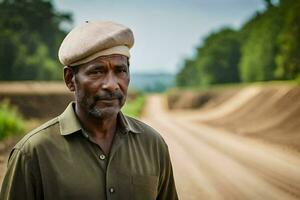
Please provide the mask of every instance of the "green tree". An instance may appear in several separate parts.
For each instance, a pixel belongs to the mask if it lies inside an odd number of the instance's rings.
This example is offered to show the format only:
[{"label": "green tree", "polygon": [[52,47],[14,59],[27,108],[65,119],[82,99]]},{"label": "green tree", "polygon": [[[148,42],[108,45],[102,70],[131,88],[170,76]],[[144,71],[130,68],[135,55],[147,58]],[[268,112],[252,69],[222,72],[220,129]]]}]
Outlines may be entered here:
[{"label": "green tree", "polygon": [[39,0],[4,0],[0,2],[0,80],[13,80],[48,79],[61,79],[60,73],[61,68],[57,58],[57,52],[60,43],[66,34],[60,27],[62,23],[71,23],[72,19],[70,14],[56,12],[51,1]]},{"label": "green tree", "polygon": [[193,86],[198,85],[199,81],[198,72],[199,71],[196,65],[195,59],[186,59],[184,62],[182,69],[177,73],[176,78],[176,85],[181,86]]},{"label": "green tree", "polygon": [[205,41],[203,47],[198,50],[199,55],[198,58],[197,63],[199,63],[201,76],[200,81],[201,85],[215,84],[218,83],[227,83],[238,82],[239,80],[238,64],[240,56],[240,46],[238,38],[237,32],[231,29],[227,28],[223,28],[217,32],[210,35]]},{"label": "green tree", "polygon": [[276,66],[275,76],[280,79],[295,79],[300,73],[300,1],[288,0],[282,0],[280,3],[280,13],[284,20],[284,24],[278,38],[279,52],[276,57],[276,61],[277,67]]},{"label": "green tree", "polygon": [[210,84],[223,83],[227,83],[238,82],[239,80],[238,64],[240,56],[240,46],[238,38],[237,32],[228,28],[224,28],[219,31],[211,34],[206,38],[202,46],[198,47],[196,57],[193,59],[187,59],[184,63],[183,67],[177,75],[176,79],[179,86],[194,86],[198,85],[205,86]]},{"label": "green tree", "polygon": [[275,63],[275,55],[277,54],[278,48],[275,42],[279,33],[281,24],[282,24],[281,19],[278,13],[278,7],[272,6],[262,14],[257,14],[252,20],[251,18],[251,23],[247,23],[244,30],[242,29],[241,33],[244,34],[240,37],[242,37],[241,57],[239,65],[240,73],[241,80],[245,82],[260,81],[270,80],[274,79]]},{"label": "green tree", "polygon": [[265,11],[256,12],[254,16],[243,25],[240,30],[236,31],[228,29],[222,29],[218,32],[212,33],[204,40],[203,44],[197,48],[197,55],[193,58],[187,59],[176,77],[178,85],[182,86],[199,85],[203,86],[218,83],[237,82],[240,80],[244,82],[265,81],[277,79],[300,79],[300,1],[290,0],[280,0],[278,4],[271,0],[263,0],[266,6]]}]

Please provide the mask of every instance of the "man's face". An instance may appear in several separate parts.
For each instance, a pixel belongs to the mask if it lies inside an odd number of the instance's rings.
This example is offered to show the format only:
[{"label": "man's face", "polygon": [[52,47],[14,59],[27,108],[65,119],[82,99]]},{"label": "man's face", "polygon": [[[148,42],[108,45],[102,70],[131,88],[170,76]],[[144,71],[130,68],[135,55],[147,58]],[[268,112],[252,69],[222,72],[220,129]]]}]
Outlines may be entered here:
[{"label": "man's face", "polygon": [[94,117],[99,118],[103,118],[111,116],[118,113],[124,104],[126,99],[128,86],[130,78],[128,62],[127,57],[120,55],[111,55],[107,56],[102,56],[95,59],[89,62],[78,67],[78,72],[74,75],[75,81],[75,95],[76,101],[82,111],[86,112]]}]

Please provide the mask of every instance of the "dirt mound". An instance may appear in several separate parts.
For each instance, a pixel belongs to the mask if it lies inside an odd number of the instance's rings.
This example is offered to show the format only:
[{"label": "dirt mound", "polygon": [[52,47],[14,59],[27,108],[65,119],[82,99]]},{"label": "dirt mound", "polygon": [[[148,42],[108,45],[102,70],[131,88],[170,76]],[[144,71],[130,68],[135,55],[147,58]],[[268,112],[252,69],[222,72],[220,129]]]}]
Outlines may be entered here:
[{"label": "dirt mound", "polygon": [[[258,138],[300,151],[300,86],[281,84],[283,85],[271,85],[251,86],[235,90],[226,89],[218,92],[212,91],[213,95],[200,107],[196,111],[195,108],[191,116],[194,121],[208,124],[229,130],[231,132],[244,136]],[[182,96],[178,95],[177,100],[183,99],[185,100],[177,101],[183,104],[190,104],[186,95],[182,93]],[[186,107],[190,108],[190,105],[180,106],[181,110]],[[200,95],[204,93],[198,92],[197,95]],[[191,96],[194,94],[188,94]]]},{"label": "dirt mound", "polygon": [[69,92],[67,88],[63,82],[2,82],[0,85],[0,100],[8,99],[12,105],[14,105],[22,113],[24,117],[28,119],[33,118],[43,118],[47,119],[52,118],[58,115],[65,109],[69,102],[74,99],[73,94]]},{"label": "dirt mound", "polygon": [[168,98],[168,107],[171,109],[191,109],[198,108],[202,106],[208,102],[208,101],[214,97],[214,94],[210,93],[197,93],[190,91],[183,91],[179,92],[175,92],[169,95]]},{"label": "dirt mound", "polygon": [[269,86],[267,87],[262,87],[260,92],[253,97],[249,102],[232,112],[226,114],[215,119],[203,120],[201,121],[212,125],[222,127],[234,133],[247,136],[259,138],[296,149],[300,150],[300,86],[277,86],[275,87]]},{"label": "dirt mound", "polygon": [[53,81],[43,82],[45,81],[21,81],[19,82],[0,82],[0,94],[1,96],[11,94],[64,94],[69,93],[69,92],[67,88],[63,82]]},{"label": "dirt mound", "polygon": [[211,90],[203,91],[181,90],[175,90],[171,91],[167,98],[168,108],[172,110],[181,109],[197,109],[201,108],[202,110],[207,109],[218,106],[220,104],[233,96],[239,90],[233,89],[228,89],[221,94],[217,91],[214,90],[210,91]]}]

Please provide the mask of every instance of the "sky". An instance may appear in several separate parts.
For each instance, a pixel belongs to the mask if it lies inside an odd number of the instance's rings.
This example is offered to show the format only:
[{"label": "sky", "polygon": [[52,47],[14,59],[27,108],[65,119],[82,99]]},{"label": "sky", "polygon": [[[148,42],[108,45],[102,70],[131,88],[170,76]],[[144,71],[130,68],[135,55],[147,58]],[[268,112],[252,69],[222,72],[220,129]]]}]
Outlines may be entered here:
[{"label": "sky", "polygon": [[131,50],[130,67],[132,73],[176,73],[182,66],[184,59],[194,56],[196,47],[200,45],[205,37],[213,31],[216,31],[225,26],[237,29],[257,12],[265,8],[263,0],[90,0],[86,1],[80,0],[54,0],[55,7],[60,11],[72,12],[74,21],[73,27],[86,21],[103,20],[114,21],[125,25],[131,28],[134,34],[135,40],[134,46]]}]

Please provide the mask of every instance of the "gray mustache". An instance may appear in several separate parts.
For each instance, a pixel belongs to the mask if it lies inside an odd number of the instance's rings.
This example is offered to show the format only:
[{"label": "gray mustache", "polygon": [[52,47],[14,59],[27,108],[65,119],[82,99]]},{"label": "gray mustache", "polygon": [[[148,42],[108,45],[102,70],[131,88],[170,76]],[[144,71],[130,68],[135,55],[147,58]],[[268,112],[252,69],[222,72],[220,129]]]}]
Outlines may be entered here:
[{"label": "gray mustache", "polygon": [[119,92],[113,92],[113,93],[97,94],[94,96],[94,100],[96,101],[101,100],[106,100],[119,99],[123,97],[123,95]]}]

